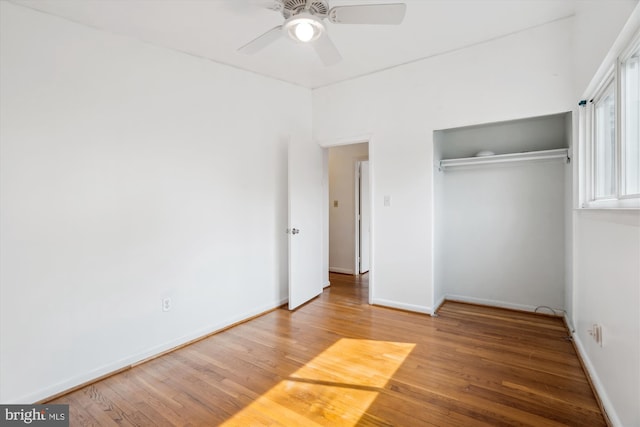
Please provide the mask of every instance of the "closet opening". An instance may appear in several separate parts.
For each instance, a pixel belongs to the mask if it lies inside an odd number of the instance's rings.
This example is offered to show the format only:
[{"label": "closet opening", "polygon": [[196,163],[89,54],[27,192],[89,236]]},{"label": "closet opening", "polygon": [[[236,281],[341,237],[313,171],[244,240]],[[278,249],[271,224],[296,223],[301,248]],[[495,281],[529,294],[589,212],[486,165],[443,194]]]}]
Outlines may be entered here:
[{"label": "closet opening", "polygon": [[438,305],[447,299],[531,311],[541,307],[550,307],[545,313],[561,315],[571,309],[571,279],[570,275],[572,175],[570,161],[572,113],[563,113],[546,116],[434,131],[434,168],[435,300]]}]

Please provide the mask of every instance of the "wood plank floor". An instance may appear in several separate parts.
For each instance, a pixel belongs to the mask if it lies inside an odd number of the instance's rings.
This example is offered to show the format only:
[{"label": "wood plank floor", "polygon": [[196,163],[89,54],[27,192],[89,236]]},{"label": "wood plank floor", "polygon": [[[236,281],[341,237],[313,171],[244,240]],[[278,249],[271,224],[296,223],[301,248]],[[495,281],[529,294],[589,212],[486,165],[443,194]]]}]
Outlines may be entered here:
[{"label": "wood plank floor", "polygon": [[97,425],[146,426],[180,425],[271,426],[354,425],[399,426],[605,426],[605,422],[561,320],[557,318],[450,302],[445,303],[436,318],[367,305],[368,284],[366,274],[360,278],[331,274],[331,286],[318,298],[294,312],[281,309],[61,397],[52,402],[70,404],[71,426]]}]

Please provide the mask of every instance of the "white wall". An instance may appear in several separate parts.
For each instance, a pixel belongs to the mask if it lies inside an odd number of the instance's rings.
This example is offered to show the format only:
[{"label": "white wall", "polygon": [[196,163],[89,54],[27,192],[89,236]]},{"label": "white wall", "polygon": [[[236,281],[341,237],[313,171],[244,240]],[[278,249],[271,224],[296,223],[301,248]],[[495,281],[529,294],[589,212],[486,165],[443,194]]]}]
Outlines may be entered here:
[{"label": "white wall", "polygon": [[[287,294],[287,176],[287,134],[299,143],[311,143],[311,94],[308,90],[65,21],[2,1],[0,5],[0,84],[1,197],[0,400],[4,402],[32,402],[282,303]],[[161,298],[172,297],[172,311],[161,312]]]},{"label": "white wall", "polygon": [[574,70],[573,89],[578,100],[596,72],[602,61],[610,49],[615,39],[639,1],[637,0],[581,0],[575,2],[576,13],[573,21],[574,25],[573,32],[572,57],[574,64]]},{"label": "white wall", "polygon": [[[318,140],[333,140],[371,133],[370,150],[375,152],[375,165],[372,190],[375,240],[372,254],[375,267],[375,285],[372,298],[374,303],[430,313],[434,304],[433,269],[433,130],[556,113],[569,110],[573,107],[570,50],[571,19],[567,19],[479,45],[313,91],[314,137]],[[384,196],[391,196],[391,206],[383,206]]]},{"label": "white wall", "polygon": [[565,182],[564,219],[565,223],[564,232],[565,266],[564,302],[565,320],[569,320],[569,327],[572,331],[575,325],[571,322],[573,310],[573,211],[573,201],[574,171],[577,160],[574,148],[577,143],[573,138],[573,126],[575,114],[568,114],[565,121],[564,137],[568,144],[569,165],[565,169]]},{"label": "white wall", "polygon": [[[600,388],[600,395],[608,406],[607,411],[617,426],[640,426],[640,331],[640,214],[636,211],[625,212],[585,211],[575,213],[575,306],[574,310],[577,342]],[[603,326],[603,347],[598,346],[588,333],[594,323]]]},{"label": "white wall", "polygon": [[[640,212],[616,210],[578,210],[573,213],[573,311],[571,319],[576,328],[575,340],[609,416],[615,426],[640,426],[640,328]],[[578,2],[579,9],[576,16],[575,49],[576,76],[575,99],[591,95],[585,91],[594,75],[630,16],[635,20],[638,29],[640,20],[640,11],[635,1],[629,2]],[[604,342],[602,348],[596,344],[588,333],[594,323],[602,325]],[[574,120],[574,140],[577,140],[577,122]],[[574,178],[574,193],[577,193],[577,180]]]},{"label": "white wall", "polygon": [[322,196],[321,194],[322,211],[322,280],[323,287],[326,287],[330,285],[329,276],[329,210],[328,206],[329,194],[329,168],[328,164],[329,158],[329,154],[327,149],[323,149],[322,156]]},{"label": "white wall", "polygon": [[442,199],[442,215],[436,225],[443,236],[440,242],[442,278],[444,291],[448,298],[533,311],[538,306],[543,305],[562,310],[564,306],[565,258],[565,162],[556,160],[544,162],[525,162],[507,165],[488,165],[469,168],[456,168],[443,172]]},{"label": "white wall", "polygon": [[432,184],[433,204],[433,216],[432,231],[433,239],[432,243],[433,263],[433,303],[432,308],[434,312],[444,303],[446,295],[444,268],[443,248],[447,237],[443,227],[439,226],[445,219],[444,192],[444,175],[439,168],[439,163],[443,156],[442,150],[444,137],[442,130],[433,132],[433,180]]},{"label": "white wall", "polygon": [[[357,160],[368,160],[368,143],[362,143],[328,148],[329,195],[329,271],[348,274],[355,274],[354,268],[355,264],[355,238],[356,234],[355,221],[356,206],[355,201],[355,185],[356,179],[355,168]],[[334,206],[334,201],[338,201],[338,207]]]}]

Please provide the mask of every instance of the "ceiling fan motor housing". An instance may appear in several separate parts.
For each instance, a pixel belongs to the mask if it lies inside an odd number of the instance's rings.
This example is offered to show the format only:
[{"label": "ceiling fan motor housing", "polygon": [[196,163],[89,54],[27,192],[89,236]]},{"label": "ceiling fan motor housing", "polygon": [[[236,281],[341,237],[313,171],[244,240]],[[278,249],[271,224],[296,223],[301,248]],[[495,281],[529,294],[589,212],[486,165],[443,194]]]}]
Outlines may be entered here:
[{"label": "ceiling fan motor housing", "polygon": [[[278,0],[282,5],[282,14],[287,19],[300,13],[305,12],[306,0]],[[308,13],[316,16],[321,19],[327,16],[329,11],[329,7],[327,1],[321,0],[312,0]]]}]

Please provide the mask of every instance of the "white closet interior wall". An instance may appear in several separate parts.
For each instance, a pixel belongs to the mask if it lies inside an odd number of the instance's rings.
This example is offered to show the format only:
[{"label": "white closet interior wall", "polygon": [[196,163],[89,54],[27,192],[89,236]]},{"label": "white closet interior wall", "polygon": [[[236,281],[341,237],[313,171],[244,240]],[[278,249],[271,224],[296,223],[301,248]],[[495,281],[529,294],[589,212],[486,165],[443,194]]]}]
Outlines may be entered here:
[{"label": "white closet interior wall", "polygon": [[[436,208],[436,302],[445,298],[534,311],[537,306],[547,306],[561,310],[565,308],[566,254],[566,185],[568,164],[562,159],[537,160],[452,168],[440,172],[436,166],[434,179]],[[507,122],[438,131],[434,133],[435,160],[470,157],[483,150],[489,150],[497,154],[503,154],[564,148],[569,146],[567,127],[571,121],[570,113]]]}]

